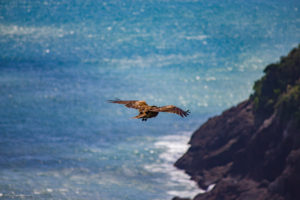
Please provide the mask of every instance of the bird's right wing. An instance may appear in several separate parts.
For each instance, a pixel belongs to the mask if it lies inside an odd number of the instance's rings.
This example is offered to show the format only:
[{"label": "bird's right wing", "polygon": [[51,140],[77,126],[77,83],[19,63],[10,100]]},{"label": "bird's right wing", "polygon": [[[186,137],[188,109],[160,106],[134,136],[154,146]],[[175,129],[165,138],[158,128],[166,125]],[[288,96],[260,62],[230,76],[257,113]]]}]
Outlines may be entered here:
[{"label": "bird's right wing", "polygon": [[115,103],[122,104],[129,108],[139,109],[143,106],[147,106],[147,103],[145,101],[131,100],[108,100],[109,103]]},{"label": "bird's right wing", "polygon": [[172,105],[170,105],[166,106],[153,108],[149,111],[158,112],[167,112],[176,114],[181,116],[182,117],[187,117],[189,115],[190,111],[188,110],[185,111],[180,108],[177,107]]}]

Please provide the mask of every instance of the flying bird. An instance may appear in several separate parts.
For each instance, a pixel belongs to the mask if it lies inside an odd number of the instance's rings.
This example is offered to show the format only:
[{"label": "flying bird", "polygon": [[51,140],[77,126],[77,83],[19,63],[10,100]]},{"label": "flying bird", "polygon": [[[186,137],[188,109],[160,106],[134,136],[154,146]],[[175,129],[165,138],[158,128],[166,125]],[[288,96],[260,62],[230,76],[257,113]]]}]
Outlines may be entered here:
[{"label": "flying bird", "polygon": [[189,115],[190,111],[188,110],[185,111],[173,105],[169,105],[160,107],[154,106],[149,106],[145,101],[133,100],[108,100],[109,103],[113,103],[122,104],[129,108],[139,109],[139,114],[136,116],[132,118],[137,119],[142,119],[142,121],[147,121],[148,118],[152,118],[157,116],[159,112],[167,112],[177,114],[181,116],[182,117],[186,117]]}]

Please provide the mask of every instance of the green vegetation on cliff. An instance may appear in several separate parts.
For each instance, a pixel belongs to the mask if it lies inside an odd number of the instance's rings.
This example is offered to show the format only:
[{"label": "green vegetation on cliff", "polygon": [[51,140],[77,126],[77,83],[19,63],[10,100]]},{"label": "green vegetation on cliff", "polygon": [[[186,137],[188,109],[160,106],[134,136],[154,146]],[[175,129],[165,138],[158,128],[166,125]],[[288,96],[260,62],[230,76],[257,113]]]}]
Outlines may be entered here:
[{"label": "green vegetation on cliff", "polygon": [[269,115],[275,110],[278,110],[283,119],[288,120],[292,117],[293,118],[300,123],[300,44],[297,48],[293,49],[287,56],[281,58],[280,62],[273,64],[267,66],[264,71],[265,75],[259,80],[255,82],[254,89],[254,94],[250,97],[254,102],[255,112],[264,115],[264,116]]}]

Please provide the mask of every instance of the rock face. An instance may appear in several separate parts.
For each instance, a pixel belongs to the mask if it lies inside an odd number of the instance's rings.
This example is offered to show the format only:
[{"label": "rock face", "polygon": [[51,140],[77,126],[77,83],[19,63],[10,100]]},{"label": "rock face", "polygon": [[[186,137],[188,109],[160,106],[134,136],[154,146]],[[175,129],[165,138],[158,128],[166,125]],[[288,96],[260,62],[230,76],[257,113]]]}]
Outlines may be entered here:
[{"label": "rock face", "polygon": [[225,111],[219,116],[211,118],[198,129],[194,133],[190,141],[191,148],[174,164],[180,169],[184,169],[199,186],[204,189],[212,184],[216,184],[212,191],[202,194],[197,195],[193,200],[215,200],[238,199],[245,200],[260,199],[295,200],[300,199],[300,82],[300,48],[296,48],[286,57],[282,58],[279,63],[267,66],[264,77],[260,80],[256,82],[254,88],[255,92],[249,99],[232,108]]}]

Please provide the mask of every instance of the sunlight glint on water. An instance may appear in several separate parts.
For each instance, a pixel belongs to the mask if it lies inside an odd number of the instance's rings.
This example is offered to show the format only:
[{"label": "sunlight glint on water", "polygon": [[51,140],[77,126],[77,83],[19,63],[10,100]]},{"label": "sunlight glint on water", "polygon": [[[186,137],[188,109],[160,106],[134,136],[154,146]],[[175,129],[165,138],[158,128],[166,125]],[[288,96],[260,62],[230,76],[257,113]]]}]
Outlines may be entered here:
[{"label": "sunlight glint on water", "polygon": [[[268,64],[277,60],[298,44],[300,38],[299,1],[225,1],[141,1],[92,1],[88,0],[64,1],[25,1],[11,0],[0,2],[0,195],[0,199],[91,199],[114,200],[168,200],[175,196],[192,197],[200,191],[187,175],[173,167],[173,163],[185,152],[190,135],[195,130],[207,119],[247,98],[252,91],[253,82],[261,76],[263,68]],[[115,98],[126,99],[144,99],[151,105],[161,106],[171,104],[191,110],[191,116],[183,119],[178,116],[161,112],[157,118],[143,122],[131,119],[138,112],[119,105],[109,104],[105,101]]]}]

